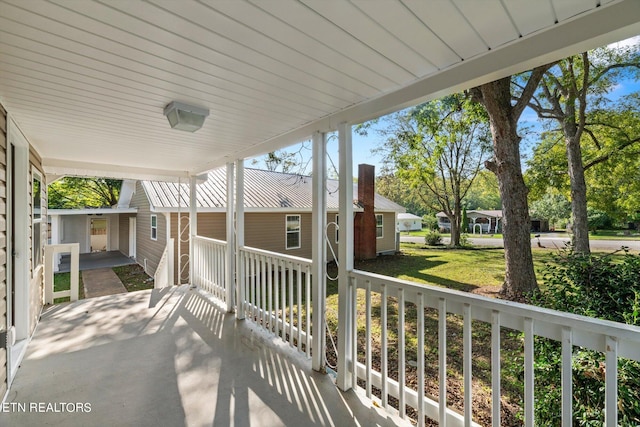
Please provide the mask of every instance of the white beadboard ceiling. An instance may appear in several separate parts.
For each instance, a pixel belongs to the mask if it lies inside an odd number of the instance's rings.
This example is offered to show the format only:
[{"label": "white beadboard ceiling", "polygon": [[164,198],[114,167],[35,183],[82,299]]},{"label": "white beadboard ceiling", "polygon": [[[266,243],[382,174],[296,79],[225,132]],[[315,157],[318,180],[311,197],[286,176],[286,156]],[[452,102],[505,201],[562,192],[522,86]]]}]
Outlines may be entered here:
[{"label": "white beadboard ceiling", "polygon": [[[159,179],[197,174],[236,159],[250,157],[303,140],[316,131],[331,131],[341,122],[357,123],[416,103],[488,81],[597,46],[640,34],[640,0],[330,0],[235,0],[147,0],[0,0],[0,101],[41,156],[48,174],[99,175]],[[175,99],[211,110],[203,128],[193,134],[172,130],[162,113],[165,105]]]}]

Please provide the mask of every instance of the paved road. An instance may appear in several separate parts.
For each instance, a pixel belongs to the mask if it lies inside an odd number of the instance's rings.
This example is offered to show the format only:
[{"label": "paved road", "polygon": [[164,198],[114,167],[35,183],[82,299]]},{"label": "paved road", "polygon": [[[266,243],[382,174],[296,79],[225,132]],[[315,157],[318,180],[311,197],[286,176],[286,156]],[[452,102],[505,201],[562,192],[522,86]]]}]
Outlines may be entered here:
[{"label": "paved road", "polygon": [[[623,246],[627,247],[634,251],[640,251],[640,240],[590,240],[590,246],[592,250],[614,251],[619,249]],[[568,237],[555,235],[552,233],[542,235],[539,239],[540,245],[546,248],[560,249],[564,247],[569,241]],[[468,241],[475,246],[482,246],[503,247],[503,242],[502,238],[476,238],[470,237]],[[418,237],[401,235],[400,242],[412,242],[420,244],[424,244],[424,237]],[[531,241],[533,247],[538,247],[538,239],[534,237]],[[443,236],[443,244],[449,244],[449,238]]]}]

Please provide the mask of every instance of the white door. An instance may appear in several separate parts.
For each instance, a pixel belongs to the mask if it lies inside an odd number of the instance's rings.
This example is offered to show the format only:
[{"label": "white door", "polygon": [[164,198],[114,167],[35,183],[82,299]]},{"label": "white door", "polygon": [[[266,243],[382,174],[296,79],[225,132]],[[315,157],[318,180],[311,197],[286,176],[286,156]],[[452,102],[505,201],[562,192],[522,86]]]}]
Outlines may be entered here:
[{"label": "white door", "polygon": [[129,220],[129,257],[135,259],[136,257],[136,218],[134,217],[130,217]]},{"label": "white door", "polygon": [[90,218],[90,252],[101,252],[110,250],[108,243],[108,220],[104,218]]},{"label": "white door", "polygon": [[7,329],[11,329],[16,343],[7,349],[7,359],[8,379],[10,384],[24,354],[26,339],[29,333],[29,298],[30,272],[29,263],[30,259],[29,230],[29,220],[28,157],[29,153],[28,142],[14,123],[8,119],[7,162],[7,252],[10,256],[7,262],[7,314],[8,320]]}]

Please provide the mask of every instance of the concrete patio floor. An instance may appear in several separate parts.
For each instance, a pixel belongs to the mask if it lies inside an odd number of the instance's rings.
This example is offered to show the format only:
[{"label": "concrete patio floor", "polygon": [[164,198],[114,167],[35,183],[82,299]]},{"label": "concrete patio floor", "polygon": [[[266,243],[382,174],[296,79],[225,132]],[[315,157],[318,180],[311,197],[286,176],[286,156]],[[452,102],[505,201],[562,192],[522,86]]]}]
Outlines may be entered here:
[{"label": "concrete patio floor", "polygon": [[290,348],[260,330],[248,321],[237,321],[197,291],[182,286],[160,290],[151,290],[94,298],[46,308],[7,398],[10,410],[0,414],[0,425],[23,426],[45,425],[67,426],[356,426],[398,425],[401,421],[369,403],[359,392],[342,393],[333,384],[330,377],[311,371],[309,361],[292,352]]}]

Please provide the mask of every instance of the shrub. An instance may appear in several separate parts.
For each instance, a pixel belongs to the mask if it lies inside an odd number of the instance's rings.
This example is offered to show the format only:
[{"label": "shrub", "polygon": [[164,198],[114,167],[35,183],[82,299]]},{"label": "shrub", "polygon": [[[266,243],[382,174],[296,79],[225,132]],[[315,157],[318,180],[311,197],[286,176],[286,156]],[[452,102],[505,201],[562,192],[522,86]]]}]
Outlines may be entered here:
[{"label": "shrub", "polygon": [[442,237],[438,231],[429,231],[425,236],[425,242],[427,245],[434,246],[442,244]]},{"label": "shrub", "polygon": [[438,227],[438,221],[436,216],[434,215],[424,215],[422,218],[422,227],[427,229],[428,230],[436,230]]},{"label": "shrub", "polygon": [[[640,256],[631,255],[626,250],[622,257],[615,257],[611,254],[603,255],[583,255],[564,250],[554,257],[553,261],[545,266],[543,277],[546,286],[545,290],[534,298],[534,303],[549,308],[582,315],[636,325],[640,325]],[[575,347],[572,360],[573,374],[573,398],[574,426],[604,426],[603,410],[605,397],[604,384],[605,359],[602,353]],[[536,417],[539,425],[559,425],[561,413],[561,392],[559,388],[561,371],[561,343],[537,337],[535,348],[535,370],[536,378],[535,399]],[[619,425],[640,425],[640,362],[623,359],[618,359]]]}]

